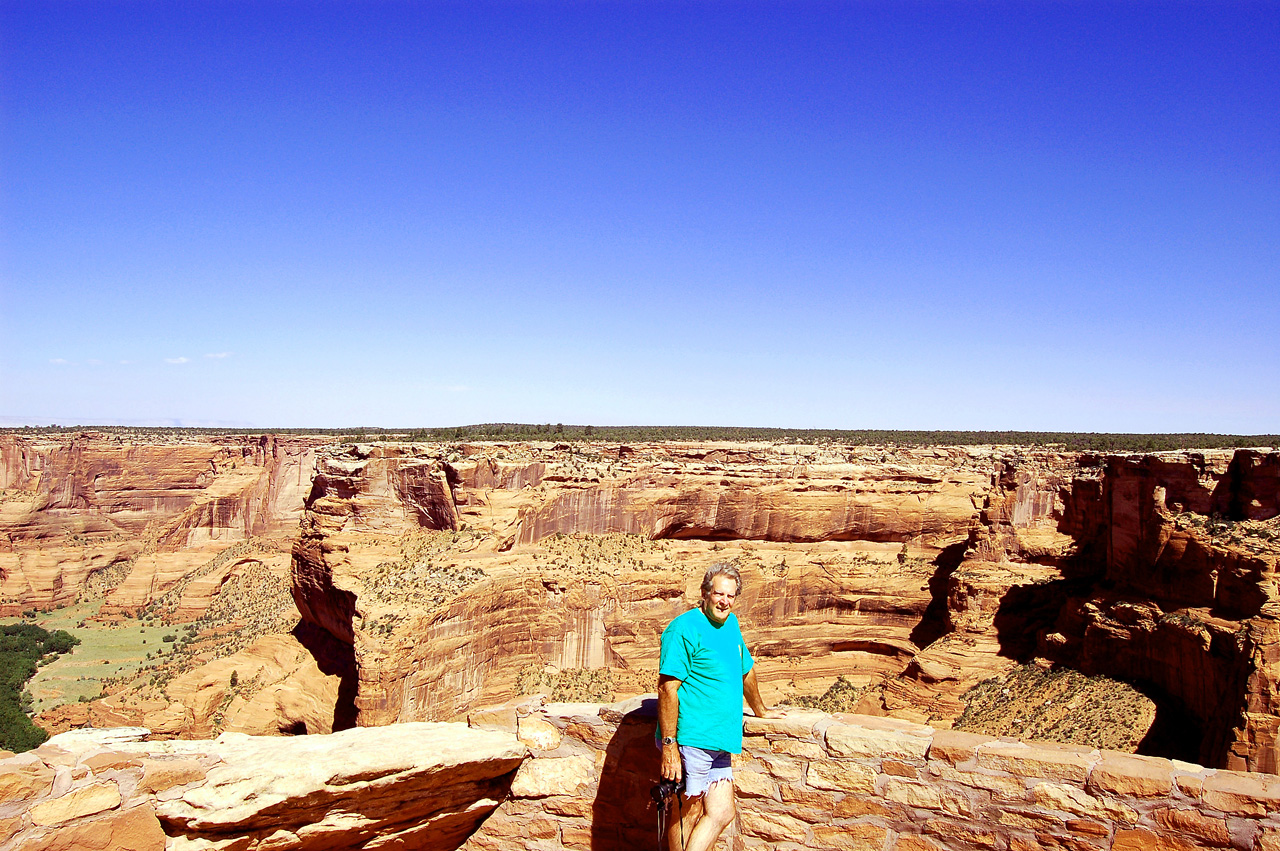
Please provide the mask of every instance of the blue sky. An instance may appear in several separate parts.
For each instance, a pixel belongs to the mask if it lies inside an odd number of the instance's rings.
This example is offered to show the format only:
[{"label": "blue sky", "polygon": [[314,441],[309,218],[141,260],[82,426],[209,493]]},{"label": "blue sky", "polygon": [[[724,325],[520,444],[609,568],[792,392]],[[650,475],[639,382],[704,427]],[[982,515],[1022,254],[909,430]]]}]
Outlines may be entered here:
[{"label": "blue sky", "polygon": [[0,422],[201,424],[251,426],[437,426],[490,421],[802,427],[1276,433],[1280,418],[1280,3],[673,3],[14,2],[0,1]]}]

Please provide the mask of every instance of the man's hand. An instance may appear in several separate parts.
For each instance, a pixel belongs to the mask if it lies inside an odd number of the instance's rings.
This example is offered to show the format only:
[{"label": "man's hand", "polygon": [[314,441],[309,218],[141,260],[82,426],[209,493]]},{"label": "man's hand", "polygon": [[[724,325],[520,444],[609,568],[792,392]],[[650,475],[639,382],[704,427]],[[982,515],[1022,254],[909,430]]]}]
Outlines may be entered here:
[{"label": "man's hand", "polygon": [[785,711],[766,708],[761,697],[754,667],[743,677],[744,691],[744,696],[754,715],[760,718],[781,718],[786,716]]},{"label": "man's hand", "polygon": [[679,781],[682,776],[682,762],[677,744],[664,745],[662,751],[661,774],[663,778],[668,780]]}]

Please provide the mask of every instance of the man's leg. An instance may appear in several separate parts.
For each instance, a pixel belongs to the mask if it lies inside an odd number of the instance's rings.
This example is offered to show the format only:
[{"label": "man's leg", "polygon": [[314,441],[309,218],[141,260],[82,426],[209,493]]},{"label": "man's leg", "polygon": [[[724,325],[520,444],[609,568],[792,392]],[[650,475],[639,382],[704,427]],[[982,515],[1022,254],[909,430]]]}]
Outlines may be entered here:
[{"label": "man's leg", "polygon": [[703,796],[687,797],[680,791],[673,802],[667,816],[667,842],[669,851],[685,851],[687,844],[695,825],[703,814]]},{"label": "man's leg", "polygon": [[683,851],[709,851],[713,848],[725,827],[734,820],[735,811],[733,782],[728,778],[713,782],[702,797],[701,817],[697,819],[691,832],[686,834],[686,842]]}]

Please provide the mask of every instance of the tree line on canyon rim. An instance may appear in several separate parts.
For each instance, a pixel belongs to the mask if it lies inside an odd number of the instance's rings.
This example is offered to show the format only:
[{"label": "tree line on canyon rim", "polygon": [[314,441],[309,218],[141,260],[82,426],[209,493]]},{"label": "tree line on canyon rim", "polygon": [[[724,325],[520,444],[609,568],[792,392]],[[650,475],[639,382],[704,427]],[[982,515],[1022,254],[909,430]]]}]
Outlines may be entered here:
[{"label": "tree line on canyon rim", "polygon": [[495,440],[626,443],[657,442],[761,442],[802,444],[885,445],[908,447],[960,446],[1013,446],[1055,448],[1069,451],[1118,452],[1150,452],[1192,449],[1280,448],[1280,434],[1244,435],[1193,433],[1148,434],[1011,431],[892,430],[870,429],[800,429],[706,426],[610,426],[510,423],[488,423],[445,427],[417,428],[389,428],[385,427],[233,429],[219,428],[107,426],[28,426],[0,429],[0,433],[27,435],[50,435],[87,430],[118,435],[150,438],[238,434],[325,435],[347,444],[376,441],[443,442]]}]

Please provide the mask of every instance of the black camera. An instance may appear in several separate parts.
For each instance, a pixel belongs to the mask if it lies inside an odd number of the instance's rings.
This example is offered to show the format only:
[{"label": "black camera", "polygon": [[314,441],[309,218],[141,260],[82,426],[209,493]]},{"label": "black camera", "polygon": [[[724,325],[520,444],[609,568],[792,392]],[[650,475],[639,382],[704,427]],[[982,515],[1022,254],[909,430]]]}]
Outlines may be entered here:
[{"label": "black camera", "polygon": [[660,812],[665,813],[671,805],[671,799],[684,789],[684,780],[683,775],[680,780],[663,779],[652,787],[651,795]]}]

